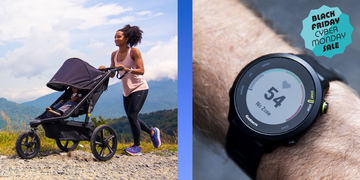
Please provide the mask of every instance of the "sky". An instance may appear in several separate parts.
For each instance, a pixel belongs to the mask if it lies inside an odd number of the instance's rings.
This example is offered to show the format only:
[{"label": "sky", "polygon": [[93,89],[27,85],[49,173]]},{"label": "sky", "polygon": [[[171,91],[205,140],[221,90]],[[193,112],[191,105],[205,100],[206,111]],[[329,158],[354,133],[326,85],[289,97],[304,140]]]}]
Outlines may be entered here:
[{"label": "sky", "polygon": [[[177,46],[178,42],[177,29],[177,0],[120,0],[116,1],[106,0],[33,0],[1,0],[0,6],[0,96],[14,102],[21,103],[33,100],[50,93],[54,92],[45,85],[61,66],[66,59],[76,57],[86,61],[96,68],[102,65],[109,66],[111,53],[119,48],[114,43],[115,32],[127,24],[139,26],[144,32],[141,44],[136,47],[141,51],[145,67],[144,77],[147,81],[168,79],[177,80]],[[110,81],[111,85],[119,81],[114,78]]]}]

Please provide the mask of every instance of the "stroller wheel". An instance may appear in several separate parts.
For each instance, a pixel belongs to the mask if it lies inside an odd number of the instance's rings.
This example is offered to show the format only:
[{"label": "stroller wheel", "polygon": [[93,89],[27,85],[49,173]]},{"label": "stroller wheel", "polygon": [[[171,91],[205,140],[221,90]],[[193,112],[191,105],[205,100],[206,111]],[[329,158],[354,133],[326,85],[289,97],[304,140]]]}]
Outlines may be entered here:
[{"label": "stroller wheel", "polygon": [[29,130],[28,131],[21,133],[18,137],[16,141],[16,150],[18,155],[22,158],[26,159],[30,159],[36,156],[38,153],[40,149],[40,141],[39,137],[35,131]]},{"label": "stroller wheel", "polygon": [[97,159],[101,161],[105,161],[111,159],[114,155],[116,151],[117,147],[117,135],[114,129],[107,125],[102,125],[98,127],[94,130],[94,131],[91,138],[91,149],[93,154],[96,158]]},{"label": "stroller wheel", "polygon": [[79,142],[80,141],[72,141],[66,140],[60,141],[62,140],[56,140],[57,146],[63,151],[68,152],[73,150],[78,146]]}]

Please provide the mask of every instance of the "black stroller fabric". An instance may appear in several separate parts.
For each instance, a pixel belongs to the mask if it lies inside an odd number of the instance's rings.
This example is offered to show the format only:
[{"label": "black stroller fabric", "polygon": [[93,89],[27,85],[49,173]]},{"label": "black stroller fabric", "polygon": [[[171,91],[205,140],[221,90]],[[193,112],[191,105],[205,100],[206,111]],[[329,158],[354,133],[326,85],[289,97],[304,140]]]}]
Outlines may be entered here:
[{"label": "black stroller fabric", "polygon": [[47,84],[48,87],[57,91],[61,91],[65,90],[69,87],[75,88],[81,90],[89,90],[93,88],[102,78],[106,73],[97,69],[90,65],[88,63],[77,58],[71,58],[66,60],[61,67],[53,77]]},{"label": "black stroller fabric", "polygon": [[[60,117],[46,117],[46,112],[36,118],[42,120],[42,125],[45,131],[47,137],[60,140],[71,140],[73,141],[90,140],[91,133],[94,128],[94,124],[90,122],[89,123],[85,123],[73,121],[62,121],[64,117],[68,116],[73,117],[77,117],[84,114],[91,113],[95,105],[103,92],[107,89],[109,78],[106,73],[97,69],[80,59],[76,58],[72,58],[65,61],[64,63],[47,84],[49,88],[59,91],[65,91],[61,97],[51,105],[56,104],[63,96],[68,96],[72,93],[69,87],[78,89],[79,91],[86,92],[86,94],[77,105],[69,109]],[[91,107],[89,111],[89,106]]]},{"label": "black stroller fabric", "polygon": [[[63,140],[78,141],[82,141],[84,140],[89,141],[91,138],[91,133],[94,129],[92,124],[90,124],[86,127],[68,126],[70,125],[66,124],[68,122],[55,122],[51,123],[47,123],[43,124],[42,125],[45,131],[45,135],[46,137],[55,139],[63,141]],[[78,123],[76,122],[71,122],[74,123]]]}]

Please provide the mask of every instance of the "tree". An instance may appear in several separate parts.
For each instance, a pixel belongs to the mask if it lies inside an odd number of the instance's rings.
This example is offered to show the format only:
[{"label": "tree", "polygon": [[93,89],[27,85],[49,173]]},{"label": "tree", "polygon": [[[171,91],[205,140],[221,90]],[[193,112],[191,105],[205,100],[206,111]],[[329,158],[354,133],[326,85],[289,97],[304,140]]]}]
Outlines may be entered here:
[{"label": "tree", "polygon": [[107,124],[107,123],[104,118],[100,115],[99,116],[99,120],[100,118],[99,122],[96,117],[92,117],[91,120],[95,125],[95,128],[101,125],[106,124]]}]

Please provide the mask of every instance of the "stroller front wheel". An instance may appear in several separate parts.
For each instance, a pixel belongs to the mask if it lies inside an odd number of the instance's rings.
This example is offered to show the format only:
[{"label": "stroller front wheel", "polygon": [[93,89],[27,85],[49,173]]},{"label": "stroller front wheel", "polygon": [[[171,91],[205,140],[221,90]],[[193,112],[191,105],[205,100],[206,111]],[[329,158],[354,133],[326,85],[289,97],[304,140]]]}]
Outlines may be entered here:
[{"label": "stroller front wheel", "polygon": [[28,159],[34,158],[38,153],[40,149],[40,140],[38,135],[37,135],[36,131],[30,130],[24,132],[19,135],[16,141],[16,149],[17,153],[21,158]]},{"label": "stroller front wheel", "polygon": [[117,147],[117,135],[114,129],[107,125],[102,125],[98,127],[97,127],[94,131],[91,138],[91,149],[93,154],[96,158],[97,159],[101,161],[106,161],[110,159],[115,155]]}]

